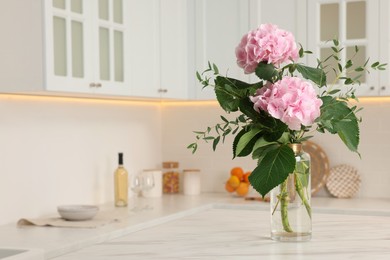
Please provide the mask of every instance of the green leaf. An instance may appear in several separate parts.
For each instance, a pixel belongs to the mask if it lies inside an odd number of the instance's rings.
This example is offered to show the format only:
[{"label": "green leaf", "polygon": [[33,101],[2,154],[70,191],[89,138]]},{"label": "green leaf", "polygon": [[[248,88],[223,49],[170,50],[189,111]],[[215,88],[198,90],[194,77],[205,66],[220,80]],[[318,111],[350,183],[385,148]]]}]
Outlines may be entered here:
[{"label": "green leaf", "polygon": [[301,45],[301,48],[299,50],[299,56],[301,59],[304,55],[304,51]]},{"label": "green leaf", "polygon": [[255,159],[261,160],[269,149],[275,148],[275,144],[277,147],[279,146],[277,142],[269,142],[264,139],[264,137],[261,137],[257,139],[255,144],[253,147],[253,149],[252,158]]},{"label": "green leaf", "polygon": [[248,130],[245,128],[242,129],[242,130],[238,132],[238,133],[235,137],[233,143],[233,148],[232,146],[233,154],[233,160],[236,156],[236,151],[237,145],[240,139]]},{"label": "green leaf", "polygon": [[337,46],[339,45],[339,41],[337,39],[333,39],[333,43],[336,47]]},{"label": "green leaf", "polygon": [[319,125],[328,131],[333,134],[337,133],[346,146],[352,151],[357,152],[358,147],[359,143],[359,129],[358,120],[353,110],[354,109],[349,108],[347,103],[339,99],[333,98],[329,96],[324,96],[326,97],[321,97],[323,104],[320,109],[321,109],[321,115],[318,120]]},{"label": "green leaf", "polygon": [[202,78],[199,72],[197,70],[196,75],[196,76],[199,82],[203,81],[202,80]]},{"label": "green leaf", "polygon": [[213,66],[212,64],[214,72],[215,74],[219,74],[219,71],[217,66],[213,63]]},{"label": "green leaf", "polygon": [[376,62],[372,64],[371,67],[373,68],[377,67],[380,63],[378,62]]},{"label": "green leaf", "polygon": [[218,144],[220,140],[220,136],[219,136],[215,138],[213,142],[213,151],[215,151]]},{"label": "green leaf", "polygon": [[341,121],[335,123],[335,129],[341,139],[351,151],[356,152],[358,151],[359,139],[359,129],[358,120],[355,115],[351,110],[348,114],[346,113],[345,117],[349,119],[347,120],[339,120]]},{"label": "green leaf", "polygon": [[279,144],[275,143],[269,143],[269,144],[263,147],[256,148],[256,150],[254,147],[252,155],[252,159],[257,160],[258,160],[258,164],[259,164],[268,152],[274,150],[279,147]]},{"label": "green leaf", "polygon": [[284,123],[279,120],[275,119],[274,118],[273,123],[274,123],[272,127],[269,128],[271,129],[267,131],[264,133],[264,137],[268,142],[276,141],[281,138],[284,133],[288,128],[288,126]]},{"label": "green leaf", "polygon": [[218,86],[216,86],[215,89],[216,96],[219,103],[222,108],[227,112],[234,112],[238,110],[238,107],[240,100],[233,95],[228,92],[222,88]]},{"label": "green leaf", "polygon": [[333,89],[335,90],[330,90],[332,91],[328,92],[329,95],[333,95],[340,92],[342,90],[338,89]]},{"label": "green leaf", "polygon": [[239,110],[253,121],[255,122],[259,120],[260,116],[260,114],[256,111],[254,109],[254,105],[250,100],[248,97],[240,100],[239,105]]},{"label": "green leaf", "polygon": [[[220,86],[222,87],[227,85],[231,87],[232,89],[241,90],[242,90],[250,88],[259,83],[251,84],[238,80],[233,78],[218,76],[215,80],[215,84]],[[237,93],[239,93],[238,91]]]},{"label": "green leaf", "polygon": [[300,162],[296,162],[295,170],[294,172],[302,185],[302,187],[307,187],[309,182],[309,173],[310,175],[308,161],[298,161]]},{"label": "green leaf", "polygon": [[226,123],[230,122],[226,119],[226,118],[221,115],[222,116],[220,116],[222,120]]},{"label": "green leaf", "polygon": [[249,180],[251,184],[263,197],[271,190],[275,187],[280,184],[288,177],[289,173],[293,173],[295,166],[295,157],[293,152],[291,148],[286,145],[281,145],[275,149],[268,151],[257,167],[254,170],[249,177]]},{"label": "green leaf", "polygon": [[255,73],[259,78],[267,81],[274,82],[274,78],[278,76],[278,72],[275,68],[273,64],[268,64],[264,62],[260,62],[257,67],[255,71]]},{"label": "green leaf", "polygon": [[[258,134],[262,131],[260,128],[251,128],[250,130],[241,136],[237,144],[236,150],[235,152],[235,156],[245,156],[251,153],[254,145],[257,139]],[[248,154],[248,150],[250,150],[249,152]],[[254,142],[252,141],[253,139],[254,141]]]},{"label": "green leaf", "polygon": [[321,69],[309,67],[301,64],[296,64],[297,69],[305,79],[308,79],[312,81],[318,85],[320,87],[326,85],[326,76],[325,72]]},{"label": "green leaf", "polygon": [[349,68],[353,65],[352,61],[350,60],[349,59],[346,63],[345,67],[348,69]]}]

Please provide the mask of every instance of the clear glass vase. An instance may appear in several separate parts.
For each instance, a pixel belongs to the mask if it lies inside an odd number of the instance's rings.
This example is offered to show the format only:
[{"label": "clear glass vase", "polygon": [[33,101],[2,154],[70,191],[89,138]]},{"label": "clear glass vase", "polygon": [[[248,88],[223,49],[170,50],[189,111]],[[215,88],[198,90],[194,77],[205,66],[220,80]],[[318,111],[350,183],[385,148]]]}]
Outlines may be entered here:
[{"label": "clear glass vase", "polygon": [[302,150],[302,144],[290,144],[290,146],[294,152],[296,160],[296,164],[294,172],[290,174],[284,182],[272,190],[270,194],[271,228],[271,239],[279,241],[307,241],[311,239],[312,226],[311,221],[311,206],[310,202],[311,198],[311,187],[310,164],[310,155]]}]

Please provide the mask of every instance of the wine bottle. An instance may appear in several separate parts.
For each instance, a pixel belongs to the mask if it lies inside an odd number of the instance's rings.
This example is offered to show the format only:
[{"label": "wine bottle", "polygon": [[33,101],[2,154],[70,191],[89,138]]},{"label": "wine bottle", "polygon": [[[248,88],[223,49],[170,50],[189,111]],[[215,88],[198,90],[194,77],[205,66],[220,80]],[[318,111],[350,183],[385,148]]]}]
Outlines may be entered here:
[{"label": "wine bottle", "polygon": [[118,167],[115,171],[114,175],[115,191],[115,206],[119,207],[123,207],[127,206],[128,202],[128,173],[126,169],[124,168],[123,163],[123,153],[119,153],[118,156]]}]

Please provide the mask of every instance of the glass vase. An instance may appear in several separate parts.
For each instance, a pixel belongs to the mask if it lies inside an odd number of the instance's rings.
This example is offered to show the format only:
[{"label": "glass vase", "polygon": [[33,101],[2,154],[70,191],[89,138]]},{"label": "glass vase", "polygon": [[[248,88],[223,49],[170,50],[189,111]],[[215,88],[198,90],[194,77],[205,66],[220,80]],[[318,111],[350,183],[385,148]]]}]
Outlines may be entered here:
[{"label": "glass vase", "polygon": [[311,206],[310,202],[311,198],[311,187],[310,164],[310,155],[302,150],[302,144],[290,144],[290,148],[294,151],[296,162],[294,172],[290,174],[284,182],[273,189],[270,194],[271,228],[271,239],[279,241],[307,241],[311,239],[311,231],[312,227],[311,220]]}]

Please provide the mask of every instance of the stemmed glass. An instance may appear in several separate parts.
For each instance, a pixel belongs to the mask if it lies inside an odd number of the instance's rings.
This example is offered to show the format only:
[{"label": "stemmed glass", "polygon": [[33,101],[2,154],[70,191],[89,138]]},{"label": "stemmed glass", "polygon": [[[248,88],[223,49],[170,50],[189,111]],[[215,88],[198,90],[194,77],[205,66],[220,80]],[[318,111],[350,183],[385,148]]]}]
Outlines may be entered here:
[{"label": "stemmed glass", "polygon": [[[137,203],[138,197],[141,192],[141,191],[145,191],[149,190],[154,187],[154,179],[152,174],[146,173],[142,173],[144,174],[133,175],[130,179],[130,184],[129,186],[131,190],[135,193],[135,200],[134,204],[133,211],[136,211],[143,210],[138,207]],[[150,207],[146,205],[144,208],[146,209]]]}]

